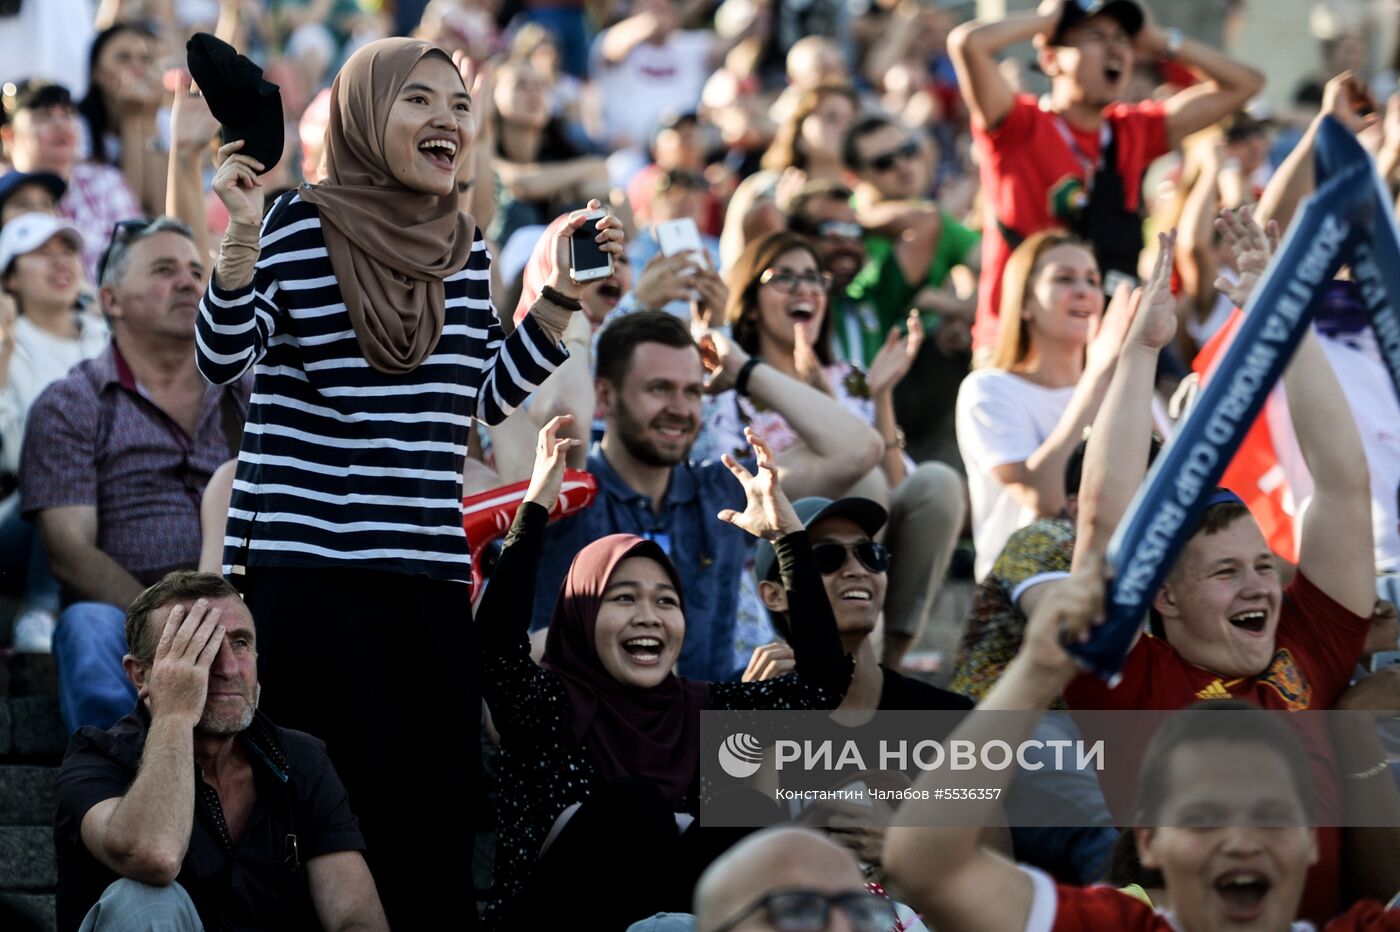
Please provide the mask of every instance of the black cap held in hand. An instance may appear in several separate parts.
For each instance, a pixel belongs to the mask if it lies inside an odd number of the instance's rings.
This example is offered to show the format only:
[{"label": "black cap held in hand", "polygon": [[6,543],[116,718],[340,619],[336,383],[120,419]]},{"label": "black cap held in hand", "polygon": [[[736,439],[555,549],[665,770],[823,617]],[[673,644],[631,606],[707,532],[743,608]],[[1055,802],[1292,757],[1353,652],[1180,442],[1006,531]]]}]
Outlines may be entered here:
[{"label": "black cap held in hand", "polygon": [[187,63],[193,81],[206,99],[211,113],[223,126],[223,143],[245,140],[241,154],[251,157],[264,165],[261,174],[272,169],[281,158],[284,147],[284,122],[279,87],[265,80],[259,67],[228,44],[207,33],[197,33],[187,42]]}]

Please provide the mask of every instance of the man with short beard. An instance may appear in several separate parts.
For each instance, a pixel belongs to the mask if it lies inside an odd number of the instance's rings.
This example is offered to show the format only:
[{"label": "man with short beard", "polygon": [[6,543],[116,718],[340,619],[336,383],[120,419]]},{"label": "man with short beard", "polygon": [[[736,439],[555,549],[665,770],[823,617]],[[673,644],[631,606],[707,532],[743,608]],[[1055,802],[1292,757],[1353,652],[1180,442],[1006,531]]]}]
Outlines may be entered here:
[{"label": "man with short beard", "polygon": [[721,509],[744,509],[743,490],[723,462],[689,459],[699,430],[705,393],[735,392],[783,415],[803,442],[778,458],[779,475],[789,496],[839,496],[875,466],[885,447],[875,430],[828,395],[760,363],[717,331],[705,335],[698,347],[686,323],[664,312],[646,311],[620,316],[601,331],[596,346],[595,391],[606,425],[604,435],[588,454],[587,468],[598,480],[599,494],[592,506],[551,526],[535,596],[534,629],[545,626],[574,555],[590,542],[612,533],[629,533],[657,542],[673,561],[682,581],[688,631],[677,668],[684,677],[714,681],[728,680],[748,659],[736,657],[734,637],[741,582],[752,558],[751,538],[716,518]]},{"label": "man with short beard", "polygon": [[88,725],[74,735],[58,778],[55,841],[58,868],[57,925],[62,930],[130,928],[388,929],[374,883],[363,856],[364,843],[344,789],[321,740],[276,726],[256,710],[259,693],[254,622],[235,589],[223,577],[178,570],[144,591],[129,607],[124,621],[129,652],[122,663],[140,698],[134,710],[105,732]]}]

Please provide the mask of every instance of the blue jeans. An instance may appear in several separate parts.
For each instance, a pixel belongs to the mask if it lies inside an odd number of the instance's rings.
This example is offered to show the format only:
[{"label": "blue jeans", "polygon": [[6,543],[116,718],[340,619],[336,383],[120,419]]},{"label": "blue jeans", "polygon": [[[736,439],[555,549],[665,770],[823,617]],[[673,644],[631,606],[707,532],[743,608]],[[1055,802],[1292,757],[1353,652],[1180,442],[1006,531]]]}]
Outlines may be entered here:
[{"label": "blue jeans", "polygon": [[162,888],[126,878],[122,878],[110,884],[85,917],[78,932],[202,932],[203,926],[197,911],[185,889],[178,882]]},{"label": "blue jeans", "polygon": [[16,491],[0,503],[0,590],[12,595],[24,597],[21,611],[28,609],[40,609],[56,614],[59,607],[59,586],[51,572],[47,557],[34,525],[22,517],[19,510],[19,495]]},{"label": "blue jeans", "polygon": [[90,725],[105,730],[133,709],[137,700],[136,692],[123,670],[122,659],[127,651],[124,629],[125,612],[110,603],[78,602],[69,606],[58,617],[53,640],[53,652],[58,679],[58,696],[61,715],[70,734],[81,726]]}]

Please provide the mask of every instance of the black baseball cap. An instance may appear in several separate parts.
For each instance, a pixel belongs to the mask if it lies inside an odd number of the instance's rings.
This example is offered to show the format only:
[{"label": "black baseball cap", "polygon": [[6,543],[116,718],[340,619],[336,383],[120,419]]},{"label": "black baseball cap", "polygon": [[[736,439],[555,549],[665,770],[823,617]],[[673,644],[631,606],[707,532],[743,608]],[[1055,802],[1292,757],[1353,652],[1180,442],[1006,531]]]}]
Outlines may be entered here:
[{"label": "black baseball cap", "polygon": [[187,64],[193,81],[205,98],[211,113],[221,123],[223,143],[244,139],[244,147],[240,153],[263,163],[263,174],[271,170],[281,158],[284,148],[284,117],[279,87],[263,78],[262,70],[230,45],[206,33],[196,33],[187,43]]},{"label": "black baseball cap", "polygon": [[1049,41],[1049,45],[1063,45],[1065,32],[1090,18],[1101,15],[1111,17],[1120,24],[1129,37],[1136,37],[1145,23],[1145,15],[1141,6],[1133,0],[1062,0],[1062,11],[1058,26]]},{"label": "black baseball cap", "polygon": [[[879,504],[869,499],[850,497],[835,500],[819,497],[808,497],[796,501],[793,506],[804,527],[809,528],[815,523],[825,518],[840,517],[850,520],[873,538],[886,523],[888,516],[886,510]],[[756,580],[776,579],[777,569],[777,559],[773,546],[766,540],[759,540],[755,554],[754,571]]]}]

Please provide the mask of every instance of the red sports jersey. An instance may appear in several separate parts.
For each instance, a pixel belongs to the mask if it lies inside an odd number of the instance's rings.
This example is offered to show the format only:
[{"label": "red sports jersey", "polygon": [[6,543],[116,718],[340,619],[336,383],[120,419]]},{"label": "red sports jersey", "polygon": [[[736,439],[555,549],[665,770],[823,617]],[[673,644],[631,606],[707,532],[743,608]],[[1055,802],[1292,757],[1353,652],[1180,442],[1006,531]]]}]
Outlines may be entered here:
[{"label": "red sports jersey", "polygon": [[[1371,621],[1344,609],[1299,573],[1283,594],[1274,657],[1262,675],[1248,678],[1225,679],[1183,660],[1165,640],[1143,635],[1128,655],[1119,685],[1114,689],[1092,674],[1078,675],[1064,692],[1070,709],[1170,710],[1182,708],[1201,700],[1239,698],[1269,709],[1292,711],[1331,709],[1350,682]],[[1337,828],[1323,828],[1318,830],[1319,860],[1310,871],[1300,914],[1321,922],[1337,913],[1340,878],[1340,840]],[[1328,736],[1315,727],[1302,728],[1301,738],[1311,763],[1321,824],[1338,824],[1341,794]],[[1113,800],[1118,807],[1129,801]]]},{"label": "red sports jersey", "polygon": [[[1058,116],[1042,109],[1031,95],[1018,95],[1003,122],[989,132],[974,119],[972,129],[980,160],[981,184],[986,207],[983,229],[983,252],[974,335],[975,349],[995,345],[1003,271],[1012,248],[1002,236],[999,221],[1024,239],[1044,229],[1067,227],[1077,202],[1084,197],[1086,176],[1098,160],[1102,132],[1076,130]],[[1102,111],[1117,145],[1117,169],[1124,186],[1127,210],[1137,210],[1141,200],[1141,179],[1149,164],[1167,151],[1165,106],[1158,100],[1135,104],[1113,104]],[[1066,141],[1066,131],[1074,141],[1074,148]]]},{"label": "red sports jersey", "polygon": [[[1038,871],[1026,869],[1036,889],[1025,932],[1100,932],[1107,929],[1116,932],[1181,932],[1166,914],[1157,912],[1147,904],[1114,888],[1104,886],[1082,887],[1058,885]],[[1381,932],[1385,930],[1400,930],[1400,911],[1388,910],[1378,901],[1364,901],[1356,904],[1345,913],[1324,923],[1324,932]],[[1290,932],[1312,932],[1316,926],[1307,922],[1293,923]]]}]

